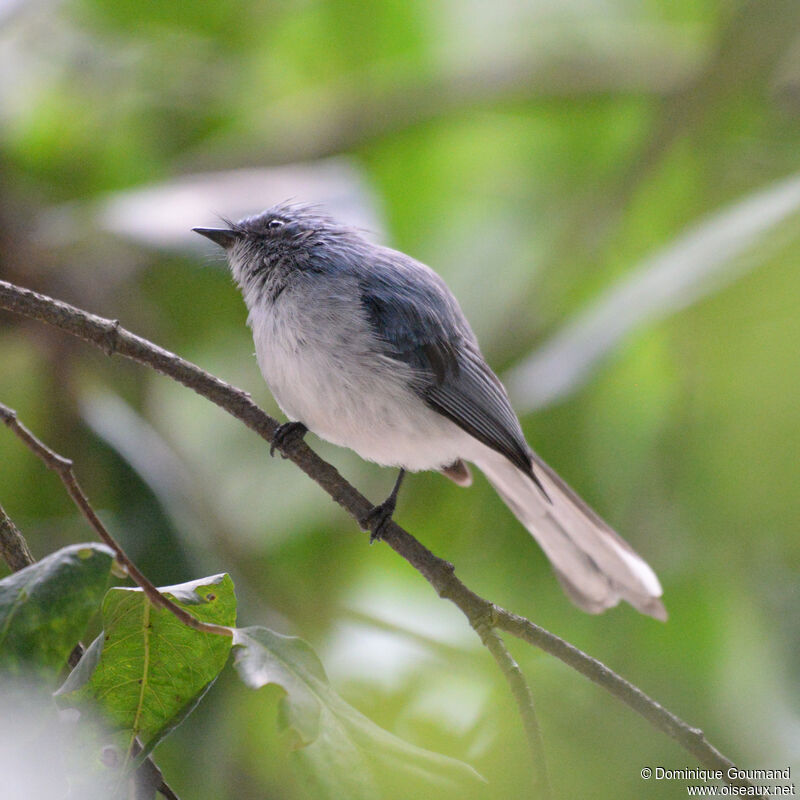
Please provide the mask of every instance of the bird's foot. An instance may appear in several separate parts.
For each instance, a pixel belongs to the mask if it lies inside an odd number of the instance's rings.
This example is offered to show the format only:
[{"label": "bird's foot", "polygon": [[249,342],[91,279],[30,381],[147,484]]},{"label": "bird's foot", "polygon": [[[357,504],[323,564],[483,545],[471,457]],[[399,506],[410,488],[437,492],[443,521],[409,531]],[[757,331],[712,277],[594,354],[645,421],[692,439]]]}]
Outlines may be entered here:
[{"label": "bird's foot", "polygon": [[395,498],[391,497],[382,503],[369,510],[366,515],[359,519],[359,524],[362,530],[370,531],[370,544],[382,540],[388,526],[392,519],[395,510],[396,502]]},{"label": "bird's foot", "polygon": [[[301,440],[309,429],[301,422],[294,421],[281,424],[275,431],[270,447],[270,456],[274,456],[276,448],[283,451],[291,442]],[[286,455],[282,452],[282,457],[286,459]]]}]

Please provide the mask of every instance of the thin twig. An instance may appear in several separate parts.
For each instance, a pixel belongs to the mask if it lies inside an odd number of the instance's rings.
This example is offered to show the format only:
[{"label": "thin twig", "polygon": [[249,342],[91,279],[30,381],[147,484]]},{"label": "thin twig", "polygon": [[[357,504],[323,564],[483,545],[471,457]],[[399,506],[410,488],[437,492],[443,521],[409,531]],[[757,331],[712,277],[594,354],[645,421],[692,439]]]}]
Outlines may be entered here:
[{"label": "thin twig", "polygon": [[[463,612],[475,630],[489,616],[500,628],[531,643],[559,659],[626,703],[659,730],[668,734],[702,763],[715,769],[733,764],[707,741],[701,731],[690,726],[597,660],[531,622],[492,604],[472,591],[455,576],[453,565],[436,556],[393,520],[384,529],[383,540],[420,572],[441,596],[450,600]],[[0,307],[48,323],[99,347],[110,355],[115,353],[151,367],[181,383],[218,405],[271,443],[279,423],[255,405],[248,394],[224,382],[182,358],[120,327],[118,321],[105,319],[28,289],[0,280]],[[323,489],[356,520],[362,519],[373,506],[368,500],[304,442],[294,439],[281,451]],[[742,779],[731,779],[724,773],[726,782],[749,787],[754,785]]]},{"label": "thin twig", "polygon": [[24,538],[0,504],[0,554],[12,571],[18,571],[34,563],[34,559]]},{"label": "thin twig", "polygon": [[549,780],[543,741],[531,691],[521,670],[494,627],[494,617],[492,613],[483,625],[474,626],[484,644],[492,655],[508,682],[517,705],[524,727],[533,764],[533,796],[540,800],[550,800],[552,792]]},{"label": "thin twig", "polygon": [[122,564],[129,575],[143,591],[152,604],[168,611],[189,627],[201,632],[221,635],[232,636],[232,628],[201,621],[162,594],[136,566],[108,531],[95,512],[74,475],[72,461],[57,454],[34,435],[29,429],[19,422],[15,411],[0,403],[0,418],[35,455],[50,469],[56,472],[62,481],[68,493],[80,511],[102,540],[113,550],[118,561]]},{"label": "thin twig", "polygon": [[684,748],[710,769],[723,771],[727,783],[746,787],[750,785],[746,780],[727,777],[729,769],[735,769],[735,764],[714,747],[706,738],[702,730],[692,727],[648,696],[637,687],[612,671],[603,663],[525,618],[501,609],[496,616],[498,627],[552,654],[595,683],[601,685],[660,730],[673,738]]},{"label": "thin twig", "polygon": [[[180,800],[175,792],[166,782],[160,769],[155,763],[151,756],[147,756],[135,772],[134,798],[152,798],[156,790],[168,800]],[[142,745],[137,737],[134,741],[134,757],[140,754],[142,750]]]},{"label": "thin twig", "polygon": [[[24,537],[0,505],[0,554],[14,572],[36,563]],[[153,760],[149,755],[137,770],[136,780],[141,781],[147,780],[148,785],[154,785],[161,794],[168,800],[179,800],[178,796],[166,782],[160,770]],[[79,641],[68,656],[68,663],[71,668],[75,667],[84,653],[84,647]]]}]

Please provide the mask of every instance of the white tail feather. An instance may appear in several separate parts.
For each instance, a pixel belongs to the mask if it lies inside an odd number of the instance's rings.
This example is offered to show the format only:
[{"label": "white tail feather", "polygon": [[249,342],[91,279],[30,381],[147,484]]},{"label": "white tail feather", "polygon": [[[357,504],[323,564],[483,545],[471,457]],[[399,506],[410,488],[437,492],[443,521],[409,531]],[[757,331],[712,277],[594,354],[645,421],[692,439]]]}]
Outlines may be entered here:
[{"label": "white tail feather", "polygon": [[569,597],[580,607],[592,613],[598,613],[625,600],[641,612],[662,620],[666,619],[667,613],[660,599],[662,591],[658,578],[646,562],[587,506],[564,481],[538,457],[534,455],[534,470],[552,502],[548,501],[530,478],[501,455],[487,448],[475,461],[512,511],[534,537],[549,559],[558,578]]}]

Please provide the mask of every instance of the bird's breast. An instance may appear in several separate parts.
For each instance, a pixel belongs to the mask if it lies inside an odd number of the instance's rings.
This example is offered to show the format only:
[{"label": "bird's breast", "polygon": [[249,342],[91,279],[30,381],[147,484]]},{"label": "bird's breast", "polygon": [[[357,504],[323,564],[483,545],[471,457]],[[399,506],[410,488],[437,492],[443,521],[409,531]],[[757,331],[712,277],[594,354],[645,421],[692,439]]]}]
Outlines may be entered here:
[{"label": "bird's breast", "polygon": [[276,302],[267,307],[251,309],[249,322],[252,328],[259,367],[276,400],[288,418],[302,422],[315,434],[338,445],[351,448],[367,459],[386,464],[406,466],[412,469],[433,468],[456,458],[440,440],[451,435],[452,423],[427,408],[410,387],[413,376],[411,368],[384,355],[356,302],[349,304],[345,298],[299,298],[288,288]]}]

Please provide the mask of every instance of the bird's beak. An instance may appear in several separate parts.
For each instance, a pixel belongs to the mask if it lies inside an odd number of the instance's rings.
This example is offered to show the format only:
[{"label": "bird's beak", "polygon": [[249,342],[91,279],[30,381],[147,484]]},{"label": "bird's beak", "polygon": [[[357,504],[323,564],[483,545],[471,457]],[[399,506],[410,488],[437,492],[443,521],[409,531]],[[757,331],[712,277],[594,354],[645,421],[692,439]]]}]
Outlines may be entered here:
[{"label": "bird's beak", "polygon": [[230,229],[224,229],[196,227],[191,230],[197,233],[204,236],[225,249],[229,248],[238,240],[238,233]]}]

